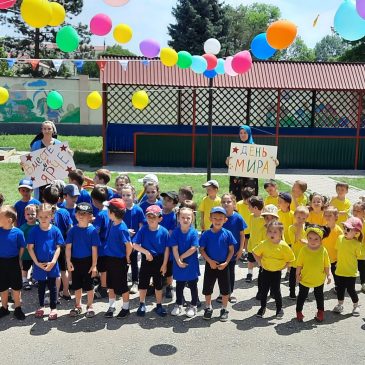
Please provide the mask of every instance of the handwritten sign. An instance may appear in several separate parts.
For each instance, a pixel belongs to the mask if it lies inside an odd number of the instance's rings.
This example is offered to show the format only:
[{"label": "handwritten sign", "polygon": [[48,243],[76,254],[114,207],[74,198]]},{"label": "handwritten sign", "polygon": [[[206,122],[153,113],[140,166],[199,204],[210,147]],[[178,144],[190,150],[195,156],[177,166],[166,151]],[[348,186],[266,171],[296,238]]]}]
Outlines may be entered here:
[{"label": "handwritten sign", "polygon": [[50,184],[53,180],[66,178],[69,172],[76,169],[74,161],[68,149],[68,142],[63,143],[49,146],[49,147],[37,150],[21,157],[21,161],[24,172],[27,178],[33,181],[33,186],[34,188]]},{"label": "handwritten sign", "polygon": [[229,166],[228,171],[228,175],[233,176],[237,176],[257,178],[264,178],[266,179],[275,178],[277,151],[277,146],[260,145],[254,144],[232,143],[231,144]]}]

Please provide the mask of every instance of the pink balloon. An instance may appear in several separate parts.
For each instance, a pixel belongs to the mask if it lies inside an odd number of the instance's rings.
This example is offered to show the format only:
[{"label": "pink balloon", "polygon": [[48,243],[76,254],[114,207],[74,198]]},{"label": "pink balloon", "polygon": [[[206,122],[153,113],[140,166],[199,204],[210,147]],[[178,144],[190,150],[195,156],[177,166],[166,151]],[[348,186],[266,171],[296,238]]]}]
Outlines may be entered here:
[{"label": "pink balloon", "polygon": [[232,69],[239,74],[245,73],[245,72],[249,71],[252,66],[252,58],[250,52],[245,50],[236,54],[233,58],[232,63]]},{"label": "pink balloon", "polygon": [[356,9],[358,13],[361,17],[365,19],[365,1],[363,0],[356,0]]},{"label": "pink balloon", "polygon": [[0,5],[0,9],[7,9],[11,7],[15,4],[17,0],[1,0]]},{"label": "pink balloon", "polygon": [[232,62],[233,58],[234,57],[230,56],[226,58],[224,65],[224,69],[226,74],[233,77],[239,75],[233,70],[232,66]]},{"label": "pink balloon", "polygon": [[148,58],[152,58],[157,57],[160,51],[160,46],[158,42],[152,39],[146,39],[141,42],[139,46],[141,52],[144,56]]},{"label": "pink balloon", "polygon": [[90,24],[90,32],[96,35],[101,36],[107,35],[111,30],[112,28],[112,21],[108,15],[104,14],[97,14],[91,19]]},{"label": "pink balloon", "polygon": [[115,7],[119,7],[124,5],[128,3],[130,1],[128,0],[104,0],[104,2],[108,5]]}]

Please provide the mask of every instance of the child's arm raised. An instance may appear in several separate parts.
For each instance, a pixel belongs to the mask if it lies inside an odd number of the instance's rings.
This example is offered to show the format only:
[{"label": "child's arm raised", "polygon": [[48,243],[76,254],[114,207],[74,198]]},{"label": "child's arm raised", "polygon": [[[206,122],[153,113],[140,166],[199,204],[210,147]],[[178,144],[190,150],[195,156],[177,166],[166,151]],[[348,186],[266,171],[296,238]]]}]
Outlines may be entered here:
[{"label": "child's arm raised", "polygon": [[97,267],[98,251],[98,247],[96,246],[92,246],[92,265],[89,270],[88,273],[91,274],[91,277],[96,277],[97,275]]},{"label": "child's arm raised", "polygon": [[222,263],[218,265],[218,270],[224,270],[228,265],[232,258],[234,254],[234,245],[232,244],[230,245],[229,246],[229,250],[228,255],[225,262]]},{"label": "child's arm raised", "polygon": [[203,257],[206,261],[210,265],[211,269],[217,269],[219,263],[211,259],[207,254],[204,247],[200,247],[200,252]]}]

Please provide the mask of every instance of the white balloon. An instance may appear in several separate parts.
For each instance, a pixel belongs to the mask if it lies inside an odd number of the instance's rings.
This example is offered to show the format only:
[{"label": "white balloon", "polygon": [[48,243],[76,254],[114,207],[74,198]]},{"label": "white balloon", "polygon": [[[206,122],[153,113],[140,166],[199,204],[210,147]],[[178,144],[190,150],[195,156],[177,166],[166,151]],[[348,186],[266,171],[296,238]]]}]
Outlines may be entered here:
[{"label": "white balloon", "polygon": [[213,38],[209,38],[204,44],[204,49],[205,53],[210,54],[216,55],[220,52],[221,48],[221,44],[220,43],[217,39]]}]

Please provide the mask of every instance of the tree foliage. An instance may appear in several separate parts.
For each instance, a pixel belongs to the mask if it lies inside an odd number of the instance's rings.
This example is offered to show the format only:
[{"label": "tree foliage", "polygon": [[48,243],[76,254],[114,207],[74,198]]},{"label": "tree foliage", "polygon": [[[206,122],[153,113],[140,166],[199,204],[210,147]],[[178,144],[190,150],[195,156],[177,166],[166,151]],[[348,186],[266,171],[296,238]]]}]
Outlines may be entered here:
[{"label": "tree foliage", "polygon": [[314,49],[316,61],[320,61],[324,62],[329,61],[336,61],[337,59],[342,57],[345,53],[347,51],[351,48],[351,45],[336,34],[331,34],[333,35],[328,35],[323,38],[316,44]]},{"label": "tree foliage", "polygon": [[274,58],[278,60],[291,61],[314,61],[315,59],[315,55],[314,50],[308,47],[300,36],[297,36],[297,37],[292,45],[288,48],[282,51],[278,52],[277,56]]}]

